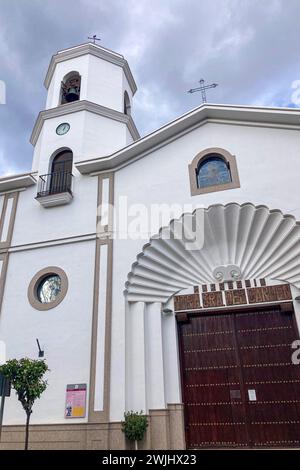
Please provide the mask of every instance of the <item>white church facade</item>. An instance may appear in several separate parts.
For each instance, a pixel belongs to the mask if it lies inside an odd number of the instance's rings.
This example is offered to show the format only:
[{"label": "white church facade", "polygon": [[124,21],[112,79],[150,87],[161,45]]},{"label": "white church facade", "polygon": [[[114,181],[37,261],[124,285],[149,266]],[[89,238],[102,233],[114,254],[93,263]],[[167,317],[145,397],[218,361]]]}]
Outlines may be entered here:
[{"label": "white church facade", "polygon": [[[140,137],[131,114],[136,85],[127,61],[121,55],[94,44],[88,43],[58,52],[52,57],[45,79],[47,98],[45,109],[39,113],[30,139],[34,149],[32,169],[27,174],[0,177],[0,339],[6,343],[7,358],[38,357],[37,338],[49,368],[48,388],[34,407],[31,422],[30,449],[125,449],[131,447],[120,430],[125,411],[142,411],[148,416],[149,426],[141,448],[147,449],[300,447],[300,366],[292,361],[292,343],[299,339],[300,317],[300,188],[300,109],[215,105],[202,105],[144,137]],[[24,413],[13,392],[6,401],[1,449],[22,448],[24,439]],[[153,209],[164,205],[161,217],[153,217]],[[166,216],[169,206],[176,212]]]}]

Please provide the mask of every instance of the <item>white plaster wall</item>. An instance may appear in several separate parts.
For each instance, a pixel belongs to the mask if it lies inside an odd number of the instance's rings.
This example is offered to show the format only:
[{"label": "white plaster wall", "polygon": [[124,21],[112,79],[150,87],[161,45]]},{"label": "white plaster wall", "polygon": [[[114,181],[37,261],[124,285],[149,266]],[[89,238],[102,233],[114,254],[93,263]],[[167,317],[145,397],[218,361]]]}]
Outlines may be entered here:
[{"label": "white plaster wall", "polygon": [[39,137],[33,149],[33,155],[32,160],[31,171],[35,172],[38,171],[39,165],[41,144],[43,139],[43,128],[40,133]]},{"label": "white plaster wall", "polygon": [[[51,118],[45,121],[34,149],[34,165],[33,170],[37,171],[41,174],[49,173],[49,164],[50,158],[54,152],[61,148],[68,147],[73,151],[74,161],[79,160],[82,158],[83,141],[85,124],[85,111],[67,114],[62,117]],[[56,131],[57,125],[66,122],[70,124],[70,129],[67,134],[61,136],[57,135]]]},{"label": "white plaster wall", "polygon": [[[115,200],[117,204],[120,197],[127,196],[128,208],[137,202],[148,207],[152,204],[173,204],[188,205],[192,209],[199,206],[207,207],[212,204],[225,204],[230,202],[264,204],[273,209],[280,209],[284,212],[288,212],[300,219],[299,197],[300,193],[299,179],[300,163],[300,136],[298,131],[229,125],[208,123],[135,162],[116,172],[115,177]],[[241,188],[209,193],[191,197],[188,168],[189,164],[196,154],[208,147],[222,147],[236,156]],[[127,251],[129,264],[125,267],[126,276],[134,259],[130,259],[134,250],[138,253],[151,234],[143,239],[127,243]],[[123,242],[116,240],[115,245],[116,251]],[[160,226],[156,225],[151,233],[157,233]]]},{"label": "white plaster wall", "polygon": [[[280,208],[284,211],[288,211],[298,208],[298,214],[300,218],[299,199],[299,181],[298,174],[300,167],[300,136],[299,131],[216,124],[208,123],[121,170],[116,173],[116,197],[125,193],[128,197],[129,203],[138,199],[139,203],[189,203],[206,206],[216,203],[225,203],[235,201],[241,203],[250,201],[257,204],[266,204],[272,208]],[[188,170],[188,165],[197,153],[209,147],[220,147],[226,149],[236,156],[241,184],[241,188],[205,194],[191,197]],[[146,187],[151,187],[151,191],[145,191]]]},{"label": "white plaster wall", "polygon": [[123,93],[122,85],[123,69],[119,66],[98,58],[90,54],[89,59],[88,79],[87,96],[88,100],[123,113],[122,98]]},{"label": "white plaster wall", "polygon": [[[134,203],[145,204],[148,208],[151,203],[184,204],[191,204],[191,209],[201,205],[205,207],[218,203],[225,204],[230,202],[264,204],[271,208],[292,213],[299,221],[300,217],[299,197],[300,193],[299,185],[300,163],[300,139],[299,132],[293,130],[252,127],[211,123],[207,123],[134,163],[115,173],[115,205],[121,196],[127,196],[129,208]],[[111,420],[121,419],[123,413],[122,408],[125,399],[119,395],[124,392],[125,363],[119,360],[124,355],[125,333],[124,321],[125,313],[125,303],[122,294],[126,280],[137,254],[141,252],[144,245],[152,234],[148,233],[143,240],[114,240],[112,335],[113,345],[111,371]],[[209,147],[222,147],[236,156],[241,188],[205,194],[191,197],[188,166],[197,153]],[[180,392],[178,383],[178,390],[168,396],[170,400],[176,399]],[[168,382],[176,383],[176,378],[168,376]],[[156,226],[152,232],[156,233],[160,227]],[[172,347],[177,348],[174,337]]]},{"label": "white plaster wall", "polygon": [[[45,121],[34,150],[33,167],[33,171],[38,171],[41,175],[49,172],[49,160],[52,154],[61,148],[68,147],[73,151],[74,158],[74,162],[97,157],[101,157],[112,153],[127,145],[128,139],[126,131],[127,127],[126,124],[86,111],[67,114],[61,117],[52,118]],[[70,124],[70,129],[67,134],[61,136],[57,135],[56,131],[57,125],[66,122]]]},{"label": "white plaster wall", "polygon": [[25,191],[20,193],[19,198],[12,241],[12,246],[15,246],[76,236],[95,233],[97,204],[97,178],[88,176],[79,175],[78,172],[74,172],[73,185],[73,199],[70,204],[48,208],[42,207],[40,203],[35,200],[37,190],[37,186],[30,187]]},{"label": "white plaster wall", "polygon": [[[92,314],[95,241],[45,248],[10,254],[2,311],[0,319],[0,338],[6,342],[8,359],[25,357],[38,358],[38,351],[36,343],[37,337],[45,351],[45,359],[51,371],[47,375],[49,385],[47,390],[36,403],[32,417],[32,423],[51,423],[82,422],[86,419],[76,419],[68,420],[64,419],[65,397],[66,384],[85,383],[89,386],[91,326]],[[27,291],[29,283],[36,272],[50,265],[59,266],[65,271],[68,277],[69,287],[65,298],[56,308],[46,311],[35,310],[29,303],[27,297]],[[12,396],[6,400],[4,424],[24,424],[25,414],[12,391]]]},{"label": "white plaster wall", "polygon": [[56,95],[54,99],[54,93],[56,92],[55,81],[56,80],[52,79],[48,88],[47,92],[45,105],[45,109],[49,109],[49,108],[57,106],[59,102],[59,95]]},{"label": "white plaster wall", "polygon": [[84,128],[83,132],[84,136],[82,143],[82,151],[81,160],[97,157],[102,157],[110,154],[124,147],[128,144],[127,132],[127,128],[126,124],[91,113],[87,112],[85,117]]}]

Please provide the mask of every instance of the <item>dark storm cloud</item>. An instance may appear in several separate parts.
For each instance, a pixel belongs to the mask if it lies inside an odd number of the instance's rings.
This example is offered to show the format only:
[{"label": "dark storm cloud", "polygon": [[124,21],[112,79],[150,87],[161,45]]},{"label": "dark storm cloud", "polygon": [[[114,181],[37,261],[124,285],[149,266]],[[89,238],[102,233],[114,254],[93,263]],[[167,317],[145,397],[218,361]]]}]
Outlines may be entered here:
[{"label": "dark storm cloud", "polygon": [[0,0],[0,79],[5,81],[7,88],[7,105],[0,105],[0,174],[30,170],[32,151],[29,138],[37,114],[44,106],[46,96],[43,81],[51,55],[57,51],[86,41],[87,36],[96,33],[102,38],[101,44],[123,54],[129,62],[139,87],[134,102],[134,114],[136,123],[142,135],[200,104],[200,95],[187,95],[186,90],[197,85],[199,78],[219,82],[219,87],[209,92],[210,102],[290,106],[291,83],[300,78],[298,28],[300,17],[300,0],[151,0],[76,0]]}]

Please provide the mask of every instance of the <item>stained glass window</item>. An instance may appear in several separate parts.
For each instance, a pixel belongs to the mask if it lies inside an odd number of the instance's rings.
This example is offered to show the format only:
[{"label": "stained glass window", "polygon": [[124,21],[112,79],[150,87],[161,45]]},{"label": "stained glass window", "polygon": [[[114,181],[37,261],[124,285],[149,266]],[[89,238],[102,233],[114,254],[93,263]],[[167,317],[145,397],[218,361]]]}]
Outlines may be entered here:
[{"label": "stained glass window", "polygon": [[40,302],[43,303],[50,303],[54,301],[57,297],[61,291],[61,279],[58,275],[54,274],[51,274],[43,279],[38,286],[37,291],[37,296]]},{"label": "stained glass window", "polygon": [[217,155],[211,155],[200,163],[197,170],[197,183],[199,188],[207,187],[217,185],[229,183],[232,181],[229,167],[224,159]]}]

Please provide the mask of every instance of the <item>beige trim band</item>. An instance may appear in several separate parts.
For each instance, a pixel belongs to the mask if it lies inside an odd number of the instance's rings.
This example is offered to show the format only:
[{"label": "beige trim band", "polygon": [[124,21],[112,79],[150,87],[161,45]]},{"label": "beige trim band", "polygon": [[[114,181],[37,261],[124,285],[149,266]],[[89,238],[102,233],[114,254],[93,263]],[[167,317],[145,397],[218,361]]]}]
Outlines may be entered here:
[{"label": "beige trim band", "polygon": [[[110,375],[111,353],[111,321],[112,299],[112,281],[113,247],[113,241],[110,237],[110,232],[106,231],[106,237],[97,238],[95,249],[94,295],[93,304],[92,332],[91,335],[91,355],[90,376],[89,399],[89,422],[94,423],[101,423],[109,421],[110,397]],[[103,388],[103,411],[94,411],[95,394],[98,392],[95,390],[96,382],[96,368],[97,346],[97,336],[98,328],[102,326],[98,324],[99,285],[100,277],[100,266],[101,246],[107,244],[107,264],[106,287],[105,325],[104,367]],[[103,175],[98,177],[98,193],[97,208],[96,225],[99,221],[98,207],[102,204],[102,183],[103,179],[109,178],[109,204],[113,205],[114,197],[114,173]],[[111,214],[109,214],[108,227],[112,226]]]},{"label": "beige trim band", "polygon": [[[37,272],[30,282],[28,289],[28,300],[32,307],[38,310],[42,311],[49,310],[55,307],[60,304],[65,297],[68,289],[68,279],[66,274],[61,268],[53,266],[49,266]],[[43,303],[38,299],[37,292],[38,287],[41,282],[48,276],[54,274],[59,276],[61,280],[61,291],[53,302],[47,303]]]},{"label": "beige trim band", "polygon": [[1,315],[1,310],[3,299],[5,285],[7,269],[8,265],[9,254],[7,253],[2,253],[4,254],[0,254],[0,261],[2,261],[2,266],[0,272],[0,317]]},{"label": "beige trim band", "polygon": [[65,244],[80,243],[87,241],[88,242],[97,238],[97,233],[88,234],[68,237],[63,238],[46,240],[39,242],[28,243],[23,245],[14,245],[8,249],[9,253],[26,251],[36,249],[40,249],[46,247],[65,245]]},{"label": "beige trim band", "polygon": [[[0,216],[0,239],[1,239],[6,216],[9,216],[7,235],[6,240],[0,244],[0,260],[2,260],[2,268],[0,274],[0,316],[3,299],[7,272],[9,257],[8,251],[11,244],[16,215],[17,207],[19,196],[19,192],[15,192],[9,194],[3,195],[4,200],[2,210]],[[13,198],[12,208],[10,214],[7,214],[7,204],[9,199]]]},{"label": "beige trim band", "polygon": [[[191,195],[193,196],[213,192],[221,191],[230,189],[239,188],[240,184],[238,172],[237,168],[236,157],[224,149],[216,147],[208,148],[202,151],[196,155],[189,166],[189,172]],[[201,162],[208,158],[212,154],[217,154],[222,157],[229,167],[231,176],[231,181],[230,183],[214,185],[202,188],[197,186],[197,170]]]},{"label": "beige trim band", "polygon": [[[4,250],[6,251],[11,246],[11,242],[12,238],[14,225],[15,221],[17,206],[19,196],[19,192],[14,192],[3,196],[4,200],[1,217],[0,222],[0,241],[2,238],[3,230],[6,221],[8,224],[7,235],[5,240],[0,243],[0,251]],[[13,200],[12,204],[12,208],[9,214],[7,210],[10,198]],[[9,217],[9,220],[7,222],[5,217]]]}]

